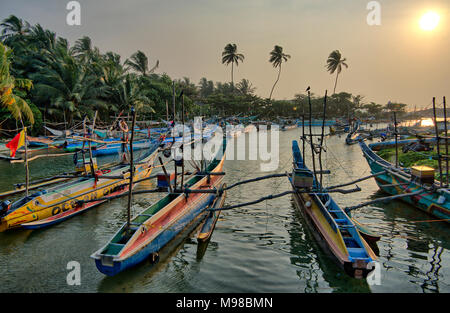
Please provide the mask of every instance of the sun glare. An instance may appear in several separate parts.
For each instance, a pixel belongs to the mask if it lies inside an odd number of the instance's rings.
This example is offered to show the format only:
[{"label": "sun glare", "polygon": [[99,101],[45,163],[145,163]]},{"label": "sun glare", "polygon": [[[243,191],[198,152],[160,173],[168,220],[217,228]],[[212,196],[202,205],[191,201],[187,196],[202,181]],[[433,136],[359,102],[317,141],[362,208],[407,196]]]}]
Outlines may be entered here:
[{"label": "sun glare", "polygon": [[426,31],[431,31],[435,29],[439,23],[440,17],[437,13],[433,11],[429,11],[423,15],[422,16],[419,23],[421,28],[422,29]]}]

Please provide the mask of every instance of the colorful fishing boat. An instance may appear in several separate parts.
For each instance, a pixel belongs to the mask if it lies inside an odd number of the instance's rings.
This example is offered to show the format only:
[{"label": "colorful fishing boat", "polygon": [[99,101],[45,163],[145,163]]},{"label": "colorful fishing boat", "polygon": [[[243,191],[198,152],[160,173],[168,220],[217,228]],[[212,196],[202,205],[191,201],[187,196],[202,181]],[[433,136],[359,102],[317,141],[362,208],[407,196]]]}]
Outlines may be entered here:
[{"label": "colorful fishing boat", "polygon": [[359,143],[363,153],[371,169],[371,174],[380,174],[374,177],[377,184],[381,190],[391,195],[412,194],[411,196],[402,197],[401,200],[410,204],[438,218],[450,222],[450,192],[448,188],[441,187],[439,182],[435,181],[434,174],[434,169],[423,167],[413,167],[410,169],[397,167],[383,159],[367,146],[365,142],[361,141]]},{"label": "colorful fishing boat", "polygon": [[[157,260],[158,252],[188,225],[200,216],[206,217],[208,213],[207,209],[216,197],[216,193],[170,193],[132,219],[129,226],[126,222],[106,245],[90,256],[94,259],[99,271],[109,276],[115,275],[148,259]],[[224,175],[207,175],[222,172],[226,146],[226,139],[224,139],[222,149],[206,168],[206,173],[200,173],[191,178],[184,186],[189,189],[210,191],[220,187]]]},{"label": "colorful fishing boat", "polygon": [[[130,173],[128,164],[123,163],[114,167],[108,169],[100,170],[95,169],[95,177],[88,175],[64,183],[50,188],[41,190],[18,200],[11,204],[9,201],[5,201],[0,204],[0,215],[1,219],[0,228],[0,232],[7,230],[19,228],[32,229],[46,227],[65,220],[101,203],[102,201],[97,202],[79,203],[83,200],[86,201],[93,200],[107,196],[111,194],[117,195],[126,192],[126,185],[129,180]],[[144,154],[136,165],[134,180],[144,179],[151,174],[154,160],[158,152],[159,141],[155,141],[153,146]],[[90,163],[87,162],[82,169],[90,174]],[[95,168],[97,162],[93,162]]]},{"label": "colorful fishing boat", "polygon": [[352,277],[359,278],[365,278],[375,267],[374,262],[377,258],[374,252],[359,232],[353,221],[335,202],[330,195],[321,189],[320,183],[316,181],[314,173],[307,168],[303,160],[297,141],[293,141],[292,148],[294,163],[294,169],[290,181],[295,192],[293,196],[295,207],[304,217],[311,230],[313,235],[319,244],[346,273]]}]

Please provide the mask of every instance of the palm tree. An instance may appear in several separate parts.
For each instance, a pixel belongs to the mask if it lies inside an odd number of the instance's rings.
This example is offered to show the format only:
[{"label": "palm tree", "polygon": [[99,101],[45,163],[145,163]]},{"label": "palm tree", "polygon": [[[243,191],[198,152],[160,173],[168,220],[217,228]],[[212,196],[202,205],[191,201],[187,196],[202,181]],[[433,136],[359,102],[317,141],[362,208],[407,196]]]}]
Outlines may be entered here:
[{"label": "palm tree", "polygon": [[245,58],[243,54],[237,53],[237,44],[233,44],[229,43],[231,44],[226,45],[223,52],[222,53],[222,63],[227,65],[231,63],[232,64],[231,73],[231,83],[233,87],[234,85],[234,80],[233,73],[234,69],[234,65],[235,63],[237,67],[239,61],[243,62],[244,58]]},{"label": "palm tree", "polygon": [[14,89],[18,88],[28,90],[32,89],[32,81],[27,79],[19,79],[10,75],[11,54],[12,50],[0,43],[0,102],[1,106],[6,108],[16,120],[23,120],[23,115],[34,125],[34,118],[33,113],[27,102],[20,97],[14,94]]},{"label": "palm tree", "polygon": [[29,33],[30,31],[30,24],[27,22],[20,19],[13,15],[10,15],[8,18],[4,19],[0,26],[1,27],[3,28],[1,34],[0,39],[3,41],[14,38],[18,36],[23,36]]},{"label": "palm tree", "polygon": [[273,50],[270,53],[270,57],[269,61],[275,68],[278,67],[279,69],[278,77],[273,86],[270,94],[269,99],[270,100],[272,96],[272,94],[276,85],[279,80],[281,72],[281,68],[283,61],[286,62],[292,56],[283,53],[283,49],[281,46],[275,45]]},{"label": "palm tree", "polygon": [[247,95],[252,95],[255,91],[256,89],[248,79],[243,79],[238,83],[237,84],[237,88],[242,94]]},{"label": "palm tree", "polygon": [[152,107],[154,104],[152,100],[147,96],[146,91],[140,84],[138,77],[134,74],[127,74],[122,82],[115,88],[109,90],[108,94],[115,104],[117,104],[120,110],[128,110],[134,106],[136,110],[140,111],[144,113],[154,113],[155,111]]},{"label": "palm tree", "polygon": [[65,115],[69,117],[70,124],[74,116],[81,118],[85,114],[92,116],[95,110],[103,109],[108,111],[109,107],[105,101],[100,98],[105,95],[106,87],[102,85],[99,78],[86,70],[85,66],[79,64],[73,56],[62,45],[54,54],[48,54],[44,63],[36,65],[37,69],[36,73],[30,74],[35,83],[35,99],[41,103],[50,103],[51,107],[47,110],[47,106],[45,109],[50,115],[57,116]]},{"label": "palm tree", "polygon": [[149,70],[148,65],[148,59],[147,57],[142,51],[138,50],[137,52],[132,55],[129,59],[125,61],[125,65],[128,65],[129,67],[145,76],[154,72],[159,66],[159,60],[157,60],[156,64],[153,68]]},{"label": "palm tree", "polygon": [[345,63],[346,59],[346,58],[341,59],[343,58],[339,50],[334,50],[329,56],[327,60],[327,64],[326,66],[328,71],[332,74],[335,72],[337,73],[336,78],[333,94],[334,94],[336,89],[338,77],[341,72],[342,68],[342,66],[344,66],[348,69],[348,65]]}]

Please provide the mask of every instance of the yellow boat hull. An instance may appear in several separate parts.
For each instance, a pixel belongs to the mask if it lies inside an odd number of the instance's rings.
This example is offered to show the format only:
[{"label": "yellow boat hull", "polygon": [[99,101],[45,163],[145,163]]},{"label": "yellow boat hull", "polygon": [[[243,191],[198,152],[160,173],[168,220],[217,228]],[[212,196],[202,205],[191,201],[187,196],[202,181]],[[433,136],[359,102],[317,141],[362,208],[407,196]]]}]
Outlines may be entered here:
[{"label": "yellow boat hull", "polygon": [[[48,218],[74,208],[78,205],[78,201],[83,200],[92,200],[104,197],[115,191],[122,186],[129,183],[130,172],[122,174],[128,167],[124,166],[113,170],[105,175],[112,176],[116,176],[123,175],[123,178],[112,179],[99,176],[97,181],[93,178],[89,179],[85,179],[81,178],[76,181],[63,184],[64,188],[58,190],[58,185],[54,188],[50,189],[48,193],[40,195],[27,202],[7,215],[1,218],[0,231],[1,232],[11,229],[18,228],[23,224]],[[151,174],[153,167],[153,162],[157,154],[157,150],[145,162],[140,164],[135,167],[135,174],[133,179],[135,181],[146,178]]]}]

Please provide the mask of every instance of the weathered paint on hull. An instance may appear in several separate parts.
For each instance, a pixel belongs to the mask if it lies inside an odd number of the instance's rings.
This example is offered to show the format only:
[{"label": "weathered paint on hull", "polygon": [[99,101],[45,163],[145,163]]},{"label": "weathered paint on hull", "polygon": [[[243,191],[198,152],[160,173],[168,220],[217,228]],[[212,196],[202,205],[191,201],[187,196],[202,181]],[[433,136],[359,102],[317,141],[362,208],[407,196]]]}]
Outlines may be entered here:
[{"label": "weathered paint on hull", "polygon": [[[433,216],[446,221],[446,222],[450,222],[450,197],[448,194],[429,191],[424,191],[423,193],[413,196],[400,198],[400,200],[418,208],[423,211]],[[380,189],[384,192],[391,195],[396,195],[415,192],[421,189],[421,186],[411,182],[408,178],[401,175],[394,175],[390,173],[386,173],[375,177],[375,180]],[[364,143],[360,143],[363,150],[363,154],[366,159],[373,174],[381,172],[385,170],[385,168],[374,160],[369,154],[364,151]],[[438,200],[440,196],[447,198],[443,203],[439,204]],[[398,185],[396,186],[385,186],[387,185]]]},{"label": "weathered paint on hull", "polygon": [[337,256],[335,252],[330,248],[330,245],[322,234],[322,230],[317,227],[312,217],[308,213],[307,209],[304,204],[304,200],[302,199],[301,194],[295,193],[297,194],[293,194],[294,206],[298,212],[302,215],[308,226],[311,231],[310,232],[324,252],[342,269],[351,277],[355,277],[355,271],[359,269],[362,273],[362,277],[365,278],[372,271],[365,268],[353,268],[353,264],[347,260]]},{"label": "weathered paint on hull", "polygon": [[[0,228],[0,232],[14,229],[21,228],[23,224],[43,220],[62,213],[75,209],[79,200],[89,200],[96,199],[107,196],[112,193],[116,192],[118,187],[128,182],[129,173],[125,173],[123,179],[102,179],[101,176],[96,184],[93,179],[82,178],[75,182],[66,184],[65,188],[57,191],[40,195],[26,202],[18,208],[1,218]],[[136,167],[135,180],[141,179],[149,176],[153,169],[152,165],[158,151],[155,151],[151,156],[146,159],[148,163],[142,164]],[[124,171],[125,167],[121,167],[105,175],[118,175]]]},{"label": "weathered paint on hull", "polygon": [[102,273],[108,276],[114,276],[125,270],[133,267],[146,260],[154,254],[158,252],[181,232],[191,221],[202,213],[205,213],[205,209],[210,205],[214,198],[214,195],[208,195],[201,205],[177,221],[170,229],[163,232],[159,235],[149,244],[144,247],[132,256],[121,261],[113,261],[113,266],[104,266],[101,259],[95,259],[95,263],[98,270]]}]

